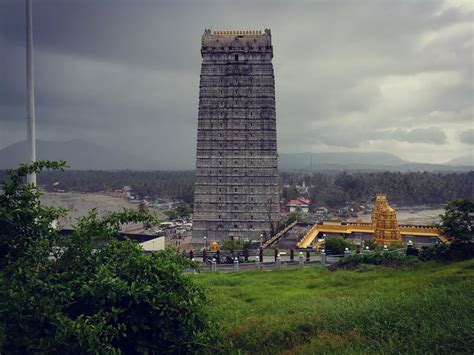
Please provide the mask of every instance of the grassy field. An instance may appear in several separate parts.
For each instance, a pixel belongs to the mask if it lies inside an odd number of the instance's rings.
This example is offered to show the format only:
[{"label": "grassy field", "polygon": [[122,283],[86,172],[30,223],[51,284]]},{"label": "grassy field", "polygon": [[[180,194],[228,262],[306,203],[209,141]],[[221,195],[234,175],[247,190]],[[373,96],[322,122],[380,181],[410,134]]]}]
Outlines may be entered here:
[{"label": "grassy field", "polygon": [[355,271],[329,271],[320,267],[309,267],[293,270],[255,271],[236,273],[201,274],[196,276],[198,283],[205,287],[208,293],[213,321],[220,332],[216,345],[227,353],[287,353],[413,353],[474,353],[474,260],[464,262],[447,264],[425,263],[399,269],[388,268],[364,267]]}]

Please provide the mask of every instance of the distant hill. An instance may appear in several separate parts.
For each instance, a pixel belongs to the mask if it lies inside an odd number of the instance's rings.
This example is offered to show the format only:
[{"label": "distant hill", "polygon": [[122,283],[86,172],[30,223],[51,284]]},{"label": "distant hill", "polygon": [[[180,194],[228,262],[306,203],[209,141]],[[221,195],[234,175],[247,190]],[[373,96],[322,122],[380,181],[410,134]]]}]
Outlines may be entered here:
[{"label": "distant hill", "polygon": [[343,165],[347,166],[354,165],[383,165],[387,166],[400,165],[408,162],[401,159],[393,154],[381,152],[371,152],[361,153],[355,152],[333,153],[281,153],[279,156],[279,161],[281,169],[308,169],[312,166],[314,168],[323,165]]},{"label": "distant hill", "polygon": [[[37,141],[37,159],[52,160],[66,160],[71,169],[84,170],[96,170],[141,169],[143,165],[138,163],[138,160],[133,158],[131,154],[126,155],[112,151],[102,146],[79,139],[63,142]],[[0,150],[0,169],[8,169],[17,167],[19,163],[24,163],[28,157],[28,147],[26,141],[21,141]]]},{"label": "distant hill", "polygon": [[456,158],[449,161],[445,163],[446,165],[455,166],[469,166],[473,167],[474,165],[474,153],[470,154],[472,155],[467,155]]},{"label": "distant hill", "polygon": [[330,153],[293,153],[292,154],[284,153],[279,154],[279,170],[311,170],[315,171],[328,170],[340,170],[344,169],[351,170],[377,170],[400,171],[465,171],[474,169],[472,166],[459,166],[438,164],[416,163],[407,161],[400,158],[393,154],[382,152],[352,152]]},{"label": "distant hill", "polygon": [[[378,170],[401,171],[465,171],[474,169],[473,164],[463,164],[469,160],[465,157],[450,162],[450,165],[415,163],[403,160],[393,154],[382,152],[344,152],[340,153],[279,153],[279,170],[311,170],[315,171],[328,170]],[[72,169],[83,170],[158,170],[165,166],[158,161],[147,161],[143,156],[136,156],[131,152],[120,152],[106,148],[100,145],[77,139],[64,142],[37,141],[37,158],[49,160],[66,160]],[[14,168],[28,159],[26,141],[21,141],[0,150],[0,169]],[[194,169],[193,165],[184,164],[182,169]],[[461,164],[456,164],[458,160]]]}]

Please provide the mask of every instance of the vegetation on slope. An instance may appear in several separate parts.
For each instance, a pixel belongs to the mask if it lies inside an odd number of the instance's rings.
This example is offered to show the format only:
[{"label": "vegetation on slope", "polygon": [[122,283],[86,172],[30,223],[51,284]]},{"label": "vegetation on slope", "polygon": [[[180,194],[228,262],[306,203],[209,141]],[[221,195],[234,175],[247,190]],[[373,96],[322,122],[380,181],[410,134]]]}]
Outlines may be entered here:
[{"label": "vegetation on slope", "polygon": [[215,342],[224,352],[261,353],[432,353],[474,353],[474,304],[472,300],[474,293],[474,260],[448,264],[434,263],[418,263],[414,266],[398,269],[365,265],[356,271],[340,271],[332,272],[319,267],[308,267],[303,269],[266,272],[260,271],[241,273],[197,275],[198,282],[206,288],[211,302],[213,322],[221,329],[221,336]]},{"label": "vegetation on slope", "polygon": [[42,205],[39,200],[40,192],[33,186],[22,182],[28,173],[45,169],[63,169],[64,163],[38,161],[21,167],[11,174],[9,182],[0,186],[0,299],[0,353],[162,353],[166,352],[183,353],[198,351],[207,331],[207,313],[204,292],[182,270],[196,265],[172,250],[146,256],[138,244],[129,240],[117,240],[117,233],[121,224],[129,222],[156,223],[155,218],[143,211],[124,210],[99,219],[94,209],[86,216],[79,219],[70,237],[61,234],[53,227],[55,220],[66,212],[62,209]]}]

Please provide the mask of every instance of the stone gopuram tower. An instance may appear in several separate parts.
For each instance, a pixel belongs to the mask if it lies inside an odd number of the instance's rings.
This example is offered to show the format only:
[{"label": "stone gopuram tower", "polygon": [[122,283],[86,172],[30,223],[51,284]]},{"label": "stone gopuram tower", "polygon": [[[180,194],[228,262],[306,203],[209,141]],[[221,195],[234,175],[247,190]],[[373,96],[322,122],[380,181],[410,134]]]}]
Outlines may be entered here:
[{"label": "stone gopuram tower", "polygon": [[259,31],[215,31],[205,30],[202,40],[201,54],[203,59],[201,71],[198,121],[195,195],[193,221],[193,243],[202,242],[205,236],[209,240],[242,239],[260,239],[261,234],[267,234],[278,219],[279,205],[279,195],[277,161],[275,95],[274,75],[272,63],[273,52],[270,29],[263,32]]}]

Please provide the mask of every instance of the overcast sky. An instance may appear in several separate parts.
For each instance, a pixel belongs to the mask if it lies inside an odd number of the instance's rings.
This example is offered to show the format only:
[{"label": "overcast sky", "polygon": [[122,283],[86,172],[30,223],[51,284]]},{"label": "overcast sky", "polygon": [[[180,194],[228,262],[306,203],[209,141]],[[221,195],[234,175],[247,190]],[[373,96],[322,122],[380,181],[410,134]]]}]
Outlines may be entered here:
[{"label": "overcast sky", "polygon": [[[474,147],[473,70],[473,1],[383,1],[379,0],[329,1],[222,1],[204,1],[33,0],[37,138],[43,140],[65,140],[80,138],[122,151],[129,150],[156,164],[156,169],[194,168],[200,65],[200,42],[204,29],[271,29],[274,49],[278,142],[280,152],[309,152],[376,151],[390,152],[410,161],[440,163],[472,153]],[[26,138],[25,119],[25,19],[24,0],[0,0],[0,148]]]}]

